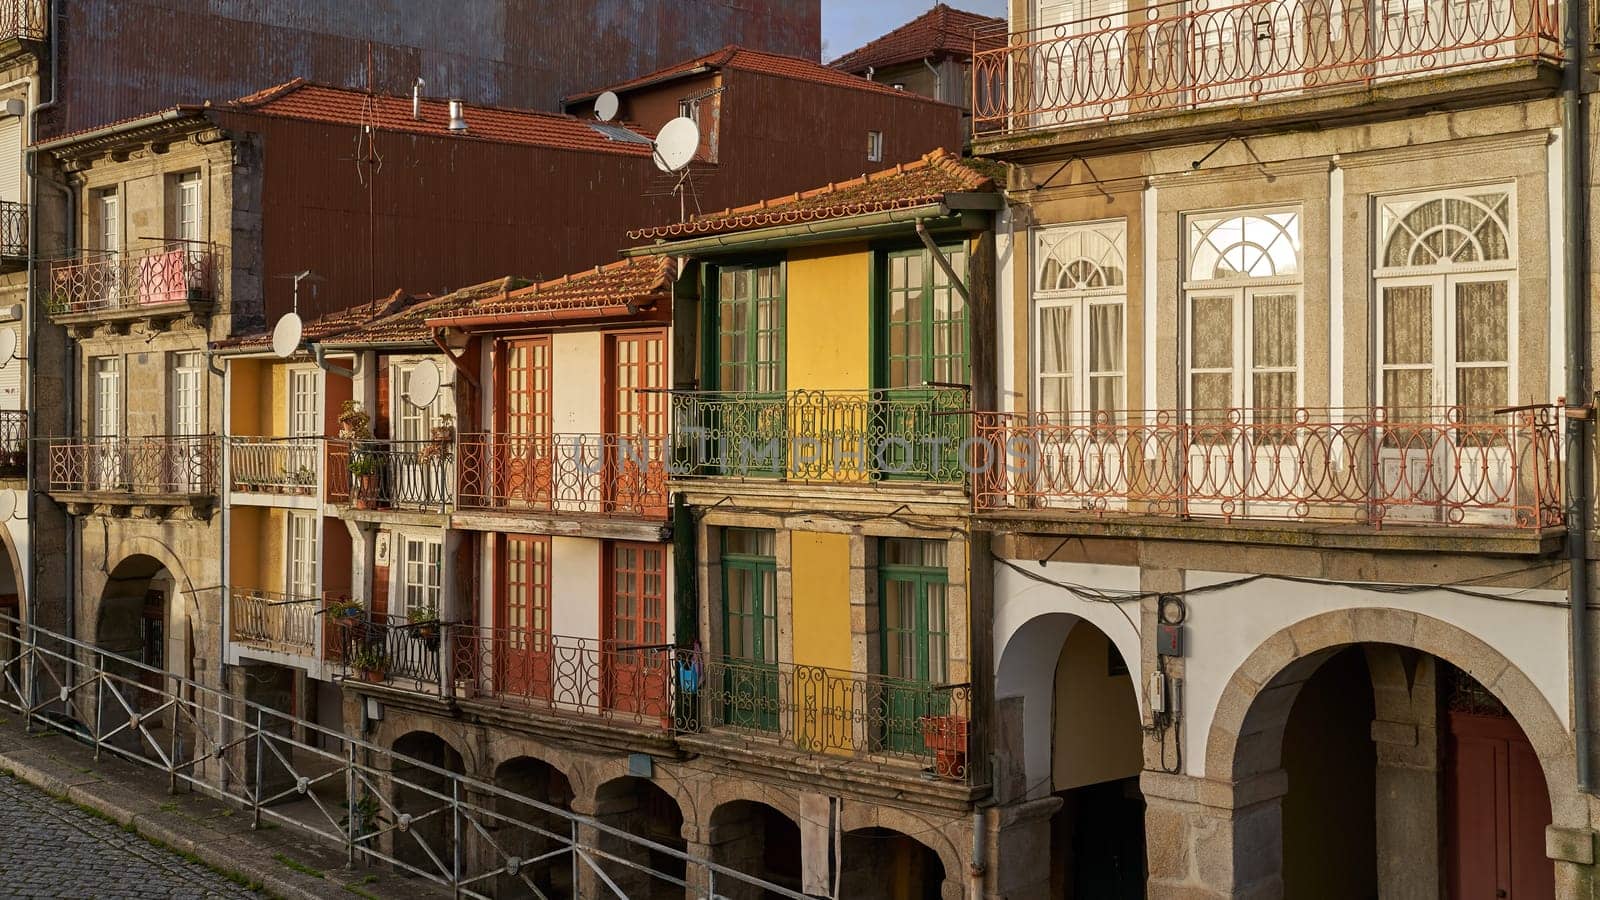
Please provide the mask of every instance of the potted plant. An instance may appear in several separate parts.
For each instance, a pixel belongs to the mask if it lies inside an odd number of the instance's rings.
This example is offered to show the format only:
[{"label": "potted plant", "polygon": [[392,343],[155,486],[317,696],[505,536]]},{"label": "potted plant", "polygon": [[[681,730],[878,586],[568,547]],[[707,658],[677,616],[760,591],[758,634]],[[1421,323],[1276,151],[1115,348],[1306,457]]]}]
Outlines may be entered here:
[{"label": "potted plant", "polygon": [[382,457],[375,451],[356,449],[352,450],[348,467],[352,485],[352,498],[357,509],[377,509],[381,501],[383,462]]},{"label": "potted plant", "polygon": [[327,610],[327,614],[342,624],[353,624],[361,619],[364,609],[361,603],[351,598],[339,598],[330,602]]},{"label": "potted plant", "polygon": [[441,415],[439,423],[431,428],[429,442],[419,450],[418,457],[421,462],[446,462],[452,458],[455,438],[455,428],[453,422],[453,415],[446,413]]},{"label": "potted plant", "polygon": [[340,424],[339,437],[345,440],[355,442],[371,440],[373,436],[371,429],[371,417],[359,401],[347,400],[342,403],[338,420]]},{"label": "potted plant", "polygon": [[435,607],[429,605],[411,608],[407,614],[407,620],[412,629],[412,633],[432,649],[437,647],[439,639],[439,627],[438,612]]},{"label": "potted plant", "polygon": [[365,837],[376,834],[384,823],[381,814],[381,806],[376,796],[369,791],[364,791],[359,798],[349,805],[348,812],[341,822],[341,827],[357,841],[361,841]]},{"label": "potted plant", "polygon": [[372,683],[383,682],[387,667],[387,659],[382,644],[374,643],[361,643],[351,655],[350,664],[359,674],[362,680]]},{"label": "potted plant", "polygon": [[25,447],[7,447],[0,451],[0,477],[16,478],[25,476],[27,453]]},{"label": "potted plant", "polygon": [[939,778],[962,780],[966,773],[966,758],[968,746],[968,720],[965,716],[951,714],[923,716],[920,720],[923,730],[925,747],[935,751],[935,773]]}]

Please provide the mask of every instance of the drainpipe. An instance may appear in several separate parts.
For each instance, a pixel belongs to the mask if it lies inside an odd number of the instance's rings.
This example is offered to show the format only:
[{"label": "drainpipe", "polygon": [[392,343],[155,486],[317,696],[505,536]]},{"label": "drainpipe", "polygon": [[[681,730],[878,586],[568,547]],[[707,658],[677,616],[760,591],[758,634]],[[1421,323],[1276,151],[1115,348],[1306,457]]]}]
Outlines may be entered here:
[{"label": "drainpipe", "polygon": [[986,838],[987,808],[981,806],[974,808],[972,821],[973,837],[971,863],[969,870],[969,900],[982,900],[984,879],[987,869],[987,842]]},{"label": "drainpipe", "polygon": [[1589,702],[1589,660],[1587,617],[1589,588],[1587,546],[1589,528],[1587,420],[1593,407],[1587,400],[1587,275],[1586,114],[1583,80],[1586,62],[1584,31],[1588,23],[1588,0],[1570,0],[1564,30],[1567,55],[1563,87],[1563,119],[1567,133],[1563,148],[1565,300],[1568,411],[1565,437],[1567,498],[1566,549],[1569,566],[1569,597],[1572,683],[1577,785],[1581,792],[1591,793]]},{"label": "drainpipe", "polygon": [[935,81],[935,92],[934,99],[941,101],[945,101],[942,75],[938,68],[931,63],[929,58],[922,58],[922,64],[933,74]]}]

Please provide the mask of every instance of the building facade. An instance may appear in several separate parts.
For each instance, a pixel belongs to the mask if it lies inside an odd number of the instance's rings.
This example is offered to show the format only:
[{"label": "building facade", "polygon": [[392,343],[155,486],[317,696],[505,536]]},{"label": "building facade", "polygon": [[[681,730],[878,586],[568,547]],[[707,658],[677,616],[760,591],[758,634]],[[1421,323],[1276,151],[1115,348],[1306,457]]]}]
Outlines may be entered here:
[{"label": "building facade", "polygon": [[964,112],[963,123],[970,127],[970,104],[972,96],[972,61],[975,50],[993,50],[1003,45],[1008,23],[1003,17],[982,16],[938,2],[933,8],[907,23],[857,48],[832,59],[828,64],[832,68],[903,90],[959,106]]},{"label": "building facade", "polygon": [[[1567,273],[1566,210],[1588,199],[1563,151],[1577,137],[1558,96],[1563,54],[1555,9],[1496,3],[1441,24],[1418,6],[1311,11],[1259,4],[1166,16],[1013,6],[1008,46],[978,54],[974,112],[976,153],[1011,163],[1000,294],[999,403],[976,427],[1029,455],[1017,471],[975,485],[975,511],[995,542],[996,703],[1019,767],[1000,799],[1033,811],[1053,843],[1051,896],[1557,896],[1586,896],[1593,890],[1593,801],[1578,783],[1578,710],[1593,692],[1572,654],[1566,528],[1582,527],[1564,470],[1566,417],[1585,415],[1587,396],[1571,396]],[[1181,53],[1167,40],[1170,26],[1200,35]]]}]

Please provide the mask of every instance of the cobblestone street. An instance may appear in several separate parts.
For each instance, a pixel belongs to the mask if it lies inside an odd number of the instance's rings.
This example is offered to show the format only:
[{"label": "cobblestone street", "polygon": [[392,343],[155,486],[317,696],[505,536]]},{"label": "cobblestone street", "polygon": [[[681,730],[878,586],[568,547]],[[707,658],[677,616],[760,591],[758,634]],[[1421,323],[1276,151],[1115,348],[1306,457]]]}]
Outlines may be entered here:
[{"label": "cobblestone street", "polygon": [[5,775],[0,778],[0,869],[0,898],[255,898],[260,896],[203,867]]}]

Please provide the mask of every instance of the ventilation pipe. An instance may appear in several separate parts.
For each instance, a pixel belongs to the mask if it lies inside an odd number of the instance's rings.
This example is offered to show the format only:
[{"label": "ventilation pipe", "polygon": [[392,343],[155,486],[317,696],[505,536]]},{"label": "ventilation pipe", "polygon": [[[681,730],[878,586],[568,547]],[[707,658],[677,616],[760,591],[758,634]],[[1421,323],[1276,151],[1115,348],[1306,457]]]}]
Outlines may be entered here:
[{"label": "ventilation pipe", "polygon": [[453,98],[449,103],[449,131],[454,132],[463,132],[467,130],[468,126],[463,113],[463,101]]},{"label": "ventilation pipe", "polygon": [[412,98],[412,116],[415,121],[422,121],[421,105],[422,92],[426,85],[425,80],[419,76],[414,82]]}]

